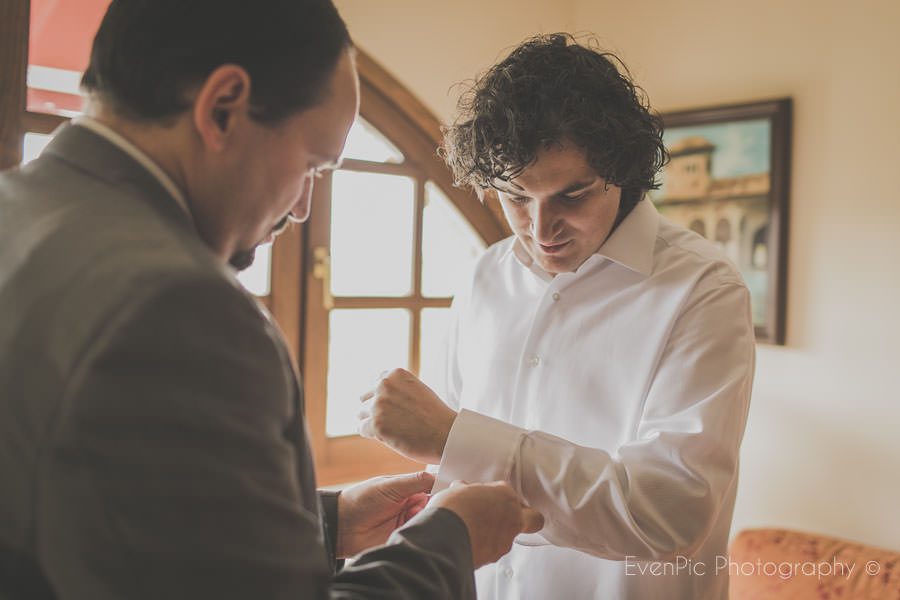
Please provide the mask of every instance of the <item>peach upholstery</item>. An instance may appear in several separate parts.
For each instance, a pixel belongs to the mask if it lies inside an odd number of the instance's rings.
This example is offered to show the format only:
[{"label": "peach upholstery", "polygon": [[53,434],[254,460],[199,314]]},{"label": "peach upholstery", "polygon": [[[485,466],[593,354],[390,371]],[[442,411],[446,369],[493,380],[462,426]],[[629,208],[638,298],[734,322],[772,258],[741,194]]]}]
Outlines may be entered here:
[{"label": "peach upholstery", "polygon": [[778,600],[782,599],[839,600],[900,600],[900,552],[876,548],[825,536],[778,529],[744,530],[736,536],[729,550],[730,600]]}]

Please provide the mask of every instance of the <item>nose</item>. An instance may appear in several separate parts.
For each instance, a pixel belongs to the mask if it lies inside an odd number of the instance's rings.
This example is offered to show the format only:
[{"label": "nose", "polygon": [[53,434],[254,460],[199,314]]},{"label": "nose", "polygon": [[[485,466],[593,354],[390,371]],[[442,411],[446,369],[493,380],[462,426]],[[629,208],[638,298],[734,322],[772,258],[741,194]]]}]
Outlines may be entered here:
[{"label": "nose", "polygon": [[304,186],[298,199],[289,214],[289,219],[296,223],[301,223],[306,221],[310,214],[311,200],[314,184],[314,176],[307,176],[304,182]]},{"label": "nose", "polygon": [[561,219],[559,214],[549,202],[532,202],[531,229],[532,238],[539,243],[548,245],[554,242],[561,229]]}]

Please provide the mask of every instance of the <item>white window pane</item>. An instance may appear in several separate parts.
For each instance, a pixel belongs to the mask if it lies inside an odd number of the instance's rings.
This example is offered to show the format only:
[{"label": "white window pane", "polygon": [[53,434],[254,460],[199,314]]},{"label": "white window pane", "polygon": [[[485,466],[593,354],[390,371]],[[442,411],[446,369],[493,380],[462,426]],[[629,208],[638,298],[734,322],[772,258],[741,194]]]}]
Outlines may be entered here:
[{"label": "white window pane", "polygon": [[402,309],[335,309],[330,312],[329,328],[329,360],[327,385],[326,434],[331,437],[356,434],[358,421],[357,416],[360,407],[359,397],[375,385],[378,377],[383,371],[399,367],[408,369],[411,319],[409,311]]},{"label": "white window pane", "polygon": [[80,95],[79,88],[82,71],[56,68],[32,64],[27,68],[27,106],[29,111],[53,114],[69,117],[79,116],[83,111],[84,98]]},{"label": "white window pane", "polygon": [[399,163],[404,160],[403,154],[374,127],[360,117],[352,127],[348,136],[343,154],[343,158],[355,159],[376,162],[386,162]]},{"label": "white window pane", "polygon": [[401,176],[345,171],[335,171],[332,181],[331,259],[331,291],[334,296],[406,296],[411,292],[412,284],[414,212],[415,208],[413,179]]},{"label": "white window pane", "polygon": [[76,71],[47,67],[36,65],[29,65],[27,72],[27,84],[29,88],[41,89],[50,91],[78,96],[80,83],[83,73]]},{"label": "white window pane", "polygon": [[426,202],[423,225],[423,259],[422,290],[423,296],[436,297],[452,296],[458,287],[470,276],[475,261],[485,249],[485,244],[477,233],[449,199],[435,184],[429,181],[426,185]]},{"label": "white window pane", "polygon": [[443,398],[445,394],[445,380],[447,340],[450,312],[450,308],[427,308],[422,310],[421,315],[420,346],[420,369],[419,378]]},{"label": "white window pane", "polygon": [[25,133],[23,143],[22,164],[25,164],[37,158],[48,144],[52,140],[53,136],[48,134],[30,133]]},{"label": "white window pane", "polygon": [[238,273],[237,277],[247,290],[257,296],[267,296],[270,292],[271,254],[271,242],[257,247],[254,260],[250,267]]}]

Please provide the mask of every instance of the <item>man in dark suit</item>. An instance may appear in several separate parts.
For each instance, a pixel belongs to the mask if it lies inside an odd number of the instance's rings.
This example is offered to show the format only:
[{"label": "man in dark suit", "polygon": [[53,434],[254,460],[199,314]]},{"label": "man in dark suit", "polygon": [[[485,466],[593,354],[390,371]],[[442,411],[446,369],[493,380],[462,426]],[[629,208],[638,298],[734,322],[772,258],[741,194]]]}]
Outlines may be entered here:
[{"label": "man in dark suit", "polygon": [[[318,496],[303,420],[301,389],[279,331],[235,280],[231,266],[248,266],[256,246],[277,233],[289,219],[306,219],[315,174],[335,165],[358,109],[358,82],[349,35],[330,0],[204,0],[114,0],[98,32],[83,83],[90,96],[86,116],[65,127],[38,160],[0,176],[0,574],[0,598],[443,598],[473,596],[472,570],[506,553],[516,533],[540,529],[540,516],[523,506],[508,484],[456,485],[424,504],[433,479],[426,473],[372,480],[331,495]],[[335,569],[335,559],[359,554],[351,567]]]}]

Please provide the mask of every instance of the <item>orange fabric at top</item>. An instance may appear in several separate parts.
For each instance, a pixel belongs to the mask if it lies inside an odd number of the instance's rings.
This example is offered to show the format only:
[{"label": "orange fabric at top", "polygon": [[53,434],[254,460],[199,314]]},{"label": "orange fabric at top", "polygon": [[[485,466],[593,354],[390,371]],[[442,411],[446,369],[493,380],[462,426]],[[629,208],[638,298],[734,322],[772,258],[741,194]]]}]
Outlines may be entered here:
[{"label": "orange fabric at top", "polygon": [[111,0],[31,0],[31,20],[29,50],[29,64],[81,72],[86,68],[94,35]]}]

